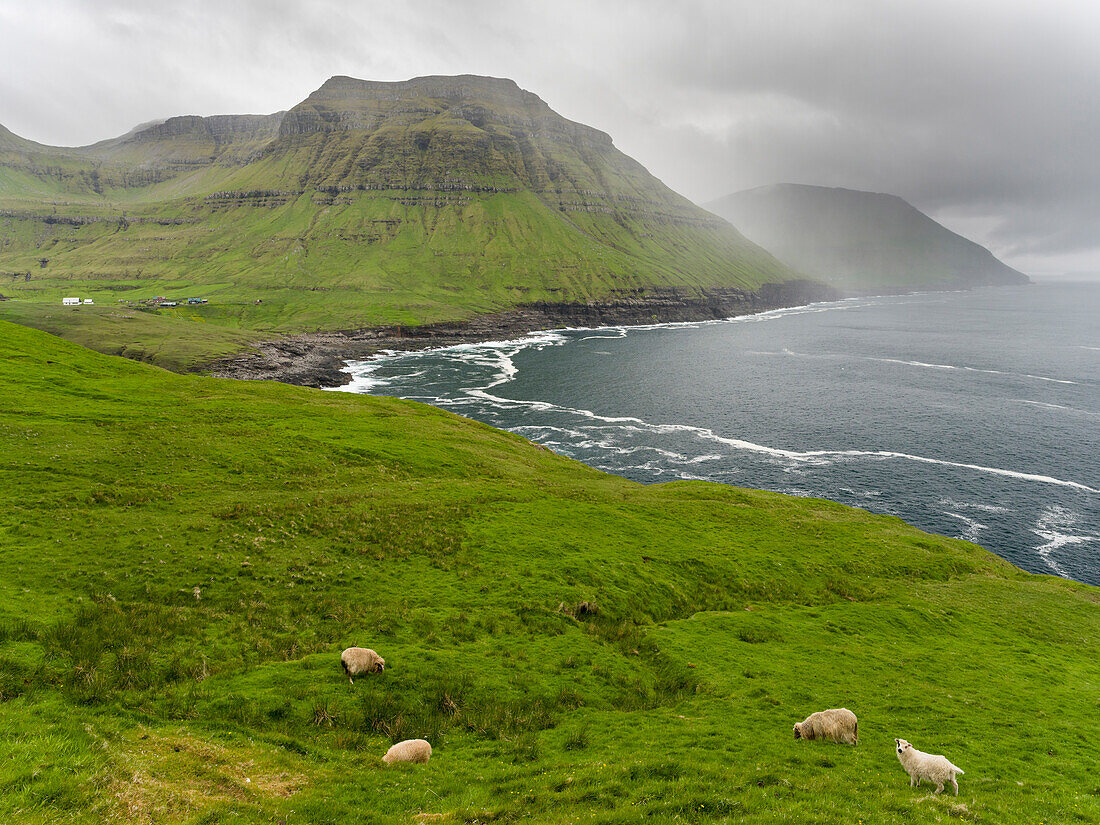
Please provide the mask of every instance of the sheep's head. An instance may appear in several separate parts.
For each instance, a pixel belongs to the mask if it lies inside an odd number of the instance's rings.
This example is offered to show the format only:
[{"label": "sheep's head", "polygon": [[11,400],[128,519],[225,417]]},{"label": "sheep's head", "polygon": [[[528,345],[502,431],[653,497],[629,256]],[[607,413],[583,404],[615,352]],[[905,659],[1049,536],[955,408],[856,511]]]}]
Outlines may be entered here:
[{"label": "sheep's head", "polygon": [[895,739],[896,750],[899,757],[904,754],[906,750],[912,749],[912,745],[904,739]]},{"label": "sheep's head", "polygon": [[801,723],[796,723],[793,727],[794,735],[795,739],[801,739]]},{"label": "sheep's head", "polygon": [[377,661],[374,666],[374,672],[380,673],[384,671],[385,667],[385,660],[379,657]]}]

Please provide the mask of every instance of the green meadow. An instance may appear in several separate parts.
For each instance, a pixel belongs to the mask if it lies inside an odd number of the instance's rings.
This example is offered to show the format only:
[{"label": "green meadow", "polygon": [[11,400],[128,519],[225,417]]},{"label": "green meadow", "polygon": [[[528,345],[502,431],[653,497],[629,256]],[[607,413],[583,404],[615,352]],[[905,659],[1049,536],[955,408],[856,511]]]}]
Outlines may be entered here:
[{"label": "green meadow", "polygon": [[[599,472],[501,431],[413,402],[184,375],[94,352],[27,327],[0,321],[0,811],[17,823],[418,823],[427,822],[1100,823],[1095,741],[1100,730],[1100,590],[1069,581],[1026,574],[973,544],[923,533],[897,520],[826,502],[696,482],[644,486]],[[895,736],[962,766],[958,798],[911,787],[892,750]],[[843,705],[860,716],[860,744],[795,741],[791,726],[813,711]],[[338,655],[349,645],[371,646],[387,659],[387,672],[347,682]],[[380,759],[392,742],[418,736],[432,742],[433,758],[424,766],[384,766]]]}]

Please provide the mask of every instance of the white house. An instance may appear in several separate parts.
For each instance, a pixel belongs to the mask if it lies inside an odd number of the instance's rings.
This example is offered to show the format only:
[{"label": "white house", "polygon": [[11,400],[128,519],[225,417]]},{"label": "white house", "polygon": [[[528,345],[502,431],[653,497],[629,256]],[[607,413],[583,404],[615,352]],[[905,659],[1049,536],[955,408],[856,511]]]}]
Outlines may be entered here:
[{"label": "white house", "polygon": [[81,305],[81,299],[76,297],[65,297],[62,302],[64,306]]},{"label": "white house", "polygon": [[94,300],[90,298],[87,298],[83,299],[83,304],[86,305],[92,305],[94,304]]}]

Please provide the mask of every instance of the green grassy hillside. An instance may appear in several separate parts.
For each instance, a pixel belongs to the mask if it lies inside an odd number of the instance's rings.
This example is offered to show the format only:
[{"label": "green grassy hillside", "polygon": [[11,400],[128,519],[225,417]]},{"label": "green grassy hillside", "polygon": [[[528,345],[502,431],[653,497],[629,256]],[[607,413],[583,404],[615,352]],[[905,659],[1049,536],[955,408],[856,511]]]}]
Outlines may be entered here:
[{"label": "green grassy hillside", "polygon": [[[757,290],[798,276],[723,221],[679,196],[614,147],[606,133],[561,118],[539,98],[506,80],[460,75],[386,84],[335,77],[290,111],[269,116],[177,117],[89,147],[59,150],[0,132],[0,293],[25,303],[59,306],[62,297],[77,296],[110,306],[156,297],[208,297],[210,304],[190,312],[154,312],[142,325],[165,340],[182,337],[196,353],[208,339],[214,356],[239,328],[258,338],[288,332],[460,320],[533,302],[568,303],[676,292],[692,297],[713,289]],[[109,332],[97,340],[87,319],[55,314],[47,328],[65,335],[73,327],[104,352],[122,352]],[[32,323],[43,313],[0,303],[0,317]],[[152,339],[140,342],[146,352],[162,348]]]},{"label": "green grassy hillside", "polygon": [[945,228],[900,198],[886,194],[794,184],[781,184],[737,192],[715,201],[707,207],[731,221],[789,265],[813,277],[843,289],[862,290],[889,288],[957,288],[1028,283],[1028,277],[995,258],[987,249]]},{"label": "green grassy hillside", "polygon": [[[427,822],[1100,822],[1100,785],[1094,773],[1100,699],[1100,591],[1067,581],[1025,574],[973,544],[927,535],[896,520],[826,502],[694,482],[644,486],[601,473],[499,431],[414,402],[175,374],[95,353],[27,328],[0,322],[0,725],[0,806],[9,822],[316,823]],[[958,799],[911,788],[891,749],[893,736],[946,755],[965,770]],[[813,710],[844,705],[860,716],[859,747],[795,741],[790,727]],[[428,737],[436,752],[424,768],[386,768],[379,759],[393,739]],[[351,644],[373,647],[387,659],[387,672],[347,683],[338,652]]]}]

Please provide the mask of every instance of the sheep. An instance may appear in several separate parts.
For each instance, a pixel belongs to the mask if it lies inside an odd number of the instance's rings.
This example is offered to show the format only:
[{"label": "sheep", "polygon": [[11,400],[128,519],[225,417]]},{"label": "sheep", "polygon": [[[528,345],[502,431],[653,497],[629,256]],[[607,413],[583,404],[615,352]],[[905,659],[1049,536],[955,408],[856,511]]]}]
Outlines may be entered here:
[{"label": "sheep", "polygon": [[372,649],[353,647],[344,650],[341,655],[341,663],[350,683],[354,684],[353,676],[362,673],[379,673],[385,670],[385,660]]},{"label": "sheep", "polygon": [[427,763],[431,757],[432,751],[430,743],[423,739],[412,739],[399,742],[390,747],[382,759],[387,764],[398,762]]},{"label": "sheep", "polygon": [[812,713],[805,721],[794,724],[794,735],[796,739],[812,740],[817,739],[827,739],[834,742],[855,745],[858,740],[858,722],[855,714],[845,708],[839,708]]},{"label": "sheep", "polygon": [[936,784],[936,795],[943,791],[945,783],[950,782],[957,797],[959,790],[955,775],[964,775],[964,772],[941,755],[927,754],[916,749],[904,739],[894,739],[899,761],[910,777],[910,786],[919,785],[922,778]]}]

